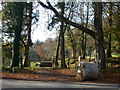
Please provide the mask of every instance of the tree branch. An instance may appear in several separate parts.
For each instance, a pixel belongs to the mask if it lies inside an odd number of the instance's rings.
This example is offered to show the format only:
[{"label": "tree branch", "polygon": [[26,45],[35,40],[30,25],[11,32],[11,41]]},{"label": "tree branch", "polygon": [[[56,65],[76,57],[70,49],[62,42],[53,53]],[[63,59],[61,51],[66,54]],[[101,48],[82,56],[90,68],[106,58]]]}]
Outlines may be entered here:
[{"label": "tree branch", "polygon": [[77,23],[73,22],[66,18],[60,15],[56,9],[49,3],[51,2],[47,2],[48,6],[43,3],[44,2],[39,2],[39,4],[45,8],[52,10],[60,20],[64,21],[65,23],[73,26],[88,34],[94,38],[95,39],[96,38],[95,33],[95,32],[85,27],[84,27],[81,25]]}]

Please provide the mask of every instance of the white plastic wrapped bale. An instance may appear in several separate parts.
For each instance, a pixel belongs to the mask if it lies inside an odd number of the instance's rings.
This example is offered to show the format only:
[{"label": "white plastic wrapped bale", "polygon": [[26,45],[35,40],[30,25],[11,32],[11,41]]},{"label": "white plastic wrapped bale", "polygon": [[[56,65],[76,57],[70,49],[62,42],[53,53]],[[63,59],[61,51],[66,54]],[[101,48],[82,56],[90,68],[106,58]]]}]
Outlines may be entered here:
[{"label": "white plastic wrapped bale", "polygon": [[93,80],[98,79],[99,75],[99,71],[98,64],[97,63],[85,62],[80,62],[80,64],[78,66],[78,72],[77,77],[81,80]]}]

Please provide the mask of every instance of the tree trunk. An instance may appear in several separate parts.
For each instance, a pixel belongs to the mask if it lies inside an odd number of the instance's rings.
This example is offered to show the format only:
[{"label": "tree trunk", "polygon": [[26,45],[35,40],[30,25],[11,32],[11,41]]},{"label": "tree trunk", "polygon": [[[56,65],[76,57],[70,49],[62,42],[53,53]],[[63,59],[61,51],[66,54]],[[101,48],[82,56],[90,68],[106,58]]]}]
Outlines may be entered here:
[{"label": "tree trunk", "polygon": [[43,3],[44,2],[39,2],[40,5],[44,7],[53,11],[60,20],[60,21],[64,21],[65,23],[73,26],[77,28],[82,31],[83,31],[91,36],[92,36],[95,40],[96,36],[94,31],[84,27],[84,26],[81,25],[77,23],[71,21],[60,14],[58,12],[50,3],[51,2],[47,2],[48,6]]},{"label": "tree trunk", "polygon": [[[108,43],[107,56],[108,58],[112,57],[111,52],[111,31],[108,35]],[[111,30],[112,24],[112,8],[113,4],[111,3],[110,2],[109,13],[109,24]]]},{"label": "tree trunk", "polygon": [[[118,15],[117,26],[119,29],[120,25],[120,2],[117,3],[117,6],[118,10],[117,8]],[[119,40],[120,42],[120,39]]]},{"label": "tree trunk", "polygon": [[[67,68],[67,66],[65,62],[65,55],[64,42],[64,23],[65,22],[61,21],[61,27],[60,25],[61,35],[61,67],[63,68]],[[61,2],[62,6],[61,4],[61,15],[64,16],[64,11],[65,3],[63,2]]]},{"label": "tree trunk", "polygon": [[85,59],[86,47],[86,37],[84,31],[82,34],[82,52],[81,56],[84,60]]},{"label": "tree trunk", "polygon": [[22,25],[23,21],[23,11],[24,7],[23,4],[25,3],[22,2],[16,3],[16,7],[15,5],[16,9],[16,12],[15,10],[16,14],[18,14],[17,18],[18,16],[17,21],[17,25],[15,29],[15,35],[14,42],[14,46],[13,51],[14,49],[14,55],[13,60],[12,67],[19,67],[19,51],[20,41],[22,28],[23,23]]},{"label": "tree trunk", "polygon": [[[85,59],[84,52],[85,52],[84,39],[85,39],[84,36],[84,31],[82,31],[82,43],[81,47],[82,45],[81,52],[82,50],[81,56],[84,60]],[[80,16],[82,26],[83,26],[84,20],[84,3],[81,3],[80,9],[81,13],[80,11],[81,15]]]},{"label": "tree trunk", "polygon": [[12,45],[10,44],[11,49],[10,50],[10,68],[12,65],[13,56],[12,53]]},{"label": "tree trunk", "polygon": [[77,28],[82,31],[83,31],[88,34],[94,38],[96,42],[95,41],[97,51],[96,49],[97,52],[98,50],[98,56],[100,57],[98,57],[101,61],[101,68],[106,68],[105,61],[105,53],[103,43],[104,39],[103,41],[103,37],[102,22],[102,5],[100,1],[99,3],[97,2],[94,3],[95,5],[94,4],[95,8],[94,6],[95,14],[95,18],[94,16],[95,20],[94,18],[95,29],[96,31],[91,30],[87,28],[86,28],[83,26],[77,23],[73,22],[59,14],[57,10],[49,3],[51,2],[47,2],[47,5],[43,4],[45,3],[39,2],[41,6],[42,6],[53,11],[56,15],[59,19],[60,17],[60,20],[65,22],[65,23],[73,26]]},{"label": "tree trunk", "polygon": [[70,26],[69,25],[67,29],[68,33],[69,37],[70,35],[70,41],[72,44],[71,48],[72,46],[72,58],[75,59],[76,59],[76,41],[73,34],[70,29]]},{"label": "tree trunk", "polygon": [[102,3],[100,2],[95,2],[94,5],[94,24],[96,32],[96,37],[95,41],[96,49],[96,54],[97,52],[96,59],[97,57],[100,61],[101,59],[101,69],[105,69],[106,67],[105,57],[105,53],[103,43],[104,43],[103,36],[102,23]]},{"label": "tree trunk", "polygon": [[67,66],[65,62],[65,55],[64,42],[64,30],[63,32],[64,28],[63,30],[64,24],[65,23],[61,22],[61,67],[63,68],[67,68]]},{"label": "tree trunk", "polygon": [[58,67],[58,60],[59,52],[60,40],[61,31],[60,31],[58,39],[57,48],[55,61],[55,67]]},{"label": "tree trunk", "polygon": [[73,59],[76,59],[76,44],[74,40],[73,43],[74,44],[72,48],[73,48]]},{"label": "tree trunk", "polygon": [[107,52],[107,56],[108,58],[112,57],[111,52],[111,32],[108,36],[108,45]]},{"label": "tree trunk", "polygon": [[29,67],[30,65],[29,53],[30,41],[31,35],[31,31],[32,17],[32,3],[31,1],[30,6],[29,19],[28,29],[28,33],[27,37],[28,35],[27,44],[25,50],[25,60],[24,67]]},{"label": "tree trunk", "polygon": [[62,68],[66,68],[67,67],[65,63],[65,55],[64,42],[64,36],[63,25],[63,21],[61,24],[61,66]]},{"label": "tree trunk", "polygon": [[86,38],[87,40],[86,33],[84,33],[84,50],[83,55],[83,59],[85,59],[86,53],[86,40],[87,42]]},{"label": "tree trunk", "polygon": [[[85,59],[86,51],[86,47],[87,37],[85,32],[84,34],[84,42],[83,40],[84,44],[83,52],[84,50],[83,55],[83,59]],[[88,24],[88,20],[89,12],[89,2],[87,2],[87,14],[85,27],[87,28]]]},{"label": "tree trunk", "polygon": [[81,54],[81,58],[83,58],[84,46],[84,32],[82,32],[82,38],[81,42],[82,40],[81,51],[82,51]]},{"label": "tree trunk", "polygon": [[2,60],[2,65],[5,66],[5,57],[3,55]]},{"label": "tree trunk", "polygon": [[[118,27],[118,30],[120,28],[120,2],[117,3],[117,7],[118,9],[117,9],[118,14],[117,15],[118,16],[118,20],[117,20],[117,27]],[[119,34],[115,33],[119,43],[120,43],[120,35]],[[119,45],[120,45],[120,44]]]}]

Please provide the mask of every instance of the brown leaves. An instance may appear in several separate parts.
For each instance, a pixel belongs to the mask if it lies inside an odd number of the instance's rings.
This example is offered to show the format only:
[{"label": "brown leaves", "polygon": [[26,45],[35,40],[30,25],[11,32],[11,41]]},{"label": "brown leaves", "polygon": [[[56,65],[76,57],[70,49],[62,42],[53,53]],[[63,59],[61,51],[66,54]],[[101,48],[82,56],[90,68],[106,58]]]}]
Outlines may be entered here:
[{"label": "brown leaves", "polygon": [[[76,76],[77,74],[78,73],[71,69],[34,69],[36,70],[23,72],[17,73],[13,73],[3,72],[2,75],[3,78],[10,78],[17,79],[30,80],[45,81],[53,81],[68,82],[81,82]],[[108,71],[107,73],[104,71],[102,71],[101,76],[98,80],[94,81],[84,81],[82,82],[87,82],[92,83],[90,82],[94,83],[92,82],[99,82],[97,83],[101,82],[106,83],[104,82],[113,83],[120,83],[119,76],[120,78],[120,73],[112,73]]]},{"label": "brown leaves", "polygon": [[[73,71],[68,69],[36,69],[32,72],[27,72],[27,70],[25,74],[25,72],[21,73],[23,72],[19,73],[9,73],[3,72],[2,75],[3,78],[7,78],[22,79],[32,80],[47,81],[63,81],[61,82],[66,81],[78,81],[76,77],[76,72]],[[70,77],[70,73],[71,71],[71,75]]]}]

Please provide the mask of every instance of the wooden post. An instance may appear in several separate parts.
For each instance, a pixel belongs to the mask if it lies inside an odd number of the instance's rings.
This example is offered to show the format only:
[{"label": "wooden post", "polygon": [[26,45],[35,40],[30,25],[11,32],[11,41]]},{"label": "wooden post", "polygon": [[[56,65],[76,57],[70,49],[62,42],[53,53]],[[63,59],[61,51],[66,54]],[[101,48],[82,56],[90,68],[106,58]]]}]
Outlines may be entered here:
[{"label": "wooden post", "polygon": [[78,69],[77,71],[80,75],[81,73],[81,63],[80,59],[81,57],[79,55],[78,60]]},{"label": "wooden post", "polygon": [[77,71],[77,75],[76,75],[79,80],[83,80],[82,70],[81,65],[81,56],[79,56],[78,59],[78,66]]}]

